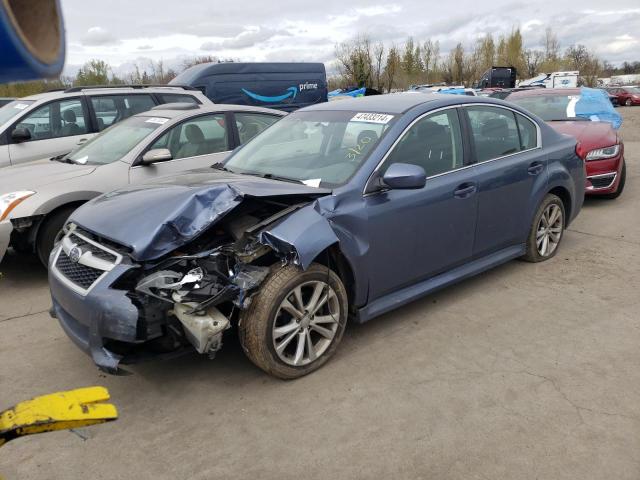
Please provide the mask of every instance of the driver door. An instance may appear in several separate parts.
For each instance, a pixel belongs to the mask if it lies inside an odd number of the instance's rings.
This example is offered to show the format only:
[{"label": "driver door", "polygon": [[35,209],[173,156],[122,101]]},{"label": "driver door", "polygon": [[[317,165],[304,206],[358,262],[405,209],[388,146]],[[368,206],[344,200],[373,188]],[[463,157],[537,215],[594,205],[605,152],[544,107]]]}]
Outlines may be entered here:
[{"label": "driver door", "polygon": [[392,163],[407,163],[421,166],[427,174],[426,186],[418,189],[396,190],[385,190],[365,195],[363,200],[367,212],[369,231],[369,249],[367,254],[370,276],[369,301],[456,267],[471,259],[475,234],[478,201],[476,193],[477,185],[473,166],[467,166],[468,156],[464,154],[463,136],[457,108],[450,108],[423,117],[406,131],[390,153],[378,172],[383,174]]},{"label": "driver door", "polygon": [[142,153],[155,149],[168,149],[172,155],[171,160],[145,165],[140,164],[139,160],[130,168],[130,181],[134,183],[141,182],[162,176],[177,174],[189,170],[208,167],[223,160],[230,153],[231,147],[228,116],[223,113],[214,113],[191,118],[175,126],[153,141]]}]

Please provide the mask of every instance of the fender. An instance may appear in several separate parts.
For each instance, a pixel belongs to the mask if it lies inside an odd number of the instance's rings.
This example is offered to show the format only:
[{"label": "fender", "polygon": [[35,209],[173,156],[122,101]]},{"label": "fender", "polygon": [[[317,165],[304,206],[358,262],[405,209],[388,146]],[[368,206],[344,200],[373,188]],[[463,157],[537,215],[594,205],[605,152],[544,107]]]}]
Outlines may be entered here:
[{"label": "fender", "polygon": [[314,204],[310,204],[291,215],[275,226],[260,233],[259,240],[262,244],[267,245],[286,258],[290,259],[296,264],[301,266],[303,270],[307,269],[314,259],[323,251],[339,241],[328,220],[314,209]]}]

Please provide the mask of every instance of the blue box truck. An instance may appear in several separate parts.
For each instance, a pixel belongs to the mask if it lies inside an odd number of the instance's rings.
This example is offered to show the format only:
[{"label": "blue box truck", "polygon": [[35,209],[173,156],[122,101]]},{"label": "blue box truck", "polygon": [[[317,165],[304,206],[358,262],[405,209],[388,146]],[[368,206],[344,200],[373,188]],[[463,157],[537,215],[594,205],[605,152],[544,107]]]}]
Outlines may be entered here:
[{"label": "blue box truck", "polygon": [[292,111],[302,107],[327,101],[327,83],[324,63],[229,63],[204,63],[190,67],[172,80],[170,84],[185,85],[197,88],[215,103],[249,105],[266,107],[288,111]]}]

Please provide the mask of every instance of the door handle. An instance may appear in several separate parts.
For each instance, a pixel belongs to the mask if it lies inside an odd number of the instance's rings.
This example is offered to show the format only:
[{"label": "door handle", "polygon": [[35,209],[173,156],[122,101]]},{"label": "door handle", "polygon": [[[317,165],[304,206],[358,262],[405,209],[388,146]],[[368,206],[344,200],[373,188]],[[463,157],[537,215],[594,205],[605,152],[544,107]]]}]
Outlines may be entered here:
[{"label": "door handle", "polygon": [[87,138],[83,138],[78,140],[77,145],[81,145],[87,141],[89,139]]},{"label": "door handle", "polygon": [[535,162],[531,163],[528,169],[528,173],[532,175],[537,175],[543,171],[544,167],[543,163],[538,162]]},{"label": "door handle", "polygon": [[463,183],[457,187],[457,188],[454,192],[454,196],[457,198],[467,198],[475,193],[477,188],[475,184]]}]

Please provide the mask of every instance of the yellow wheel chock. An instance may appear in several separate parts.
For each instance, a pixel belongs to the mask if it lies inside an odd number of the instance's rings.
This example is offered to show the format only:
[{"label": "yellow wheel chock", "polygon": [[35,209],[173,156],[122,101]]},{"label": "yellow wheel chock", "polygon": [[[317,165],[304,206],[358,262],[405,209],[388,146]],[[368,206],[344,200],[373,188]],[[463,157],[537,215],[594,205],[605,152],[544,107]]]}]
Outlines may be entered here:
[{"label": "yellow wheel chock", "polygon": [[5,411],[0,411],[0,446],[18,437],[52,431],[79,428],[115,420],[119,417],[115,406],[104,402],[110,399],[109,391],[103,387],[87,387],[37,397],[20,403]]}]

